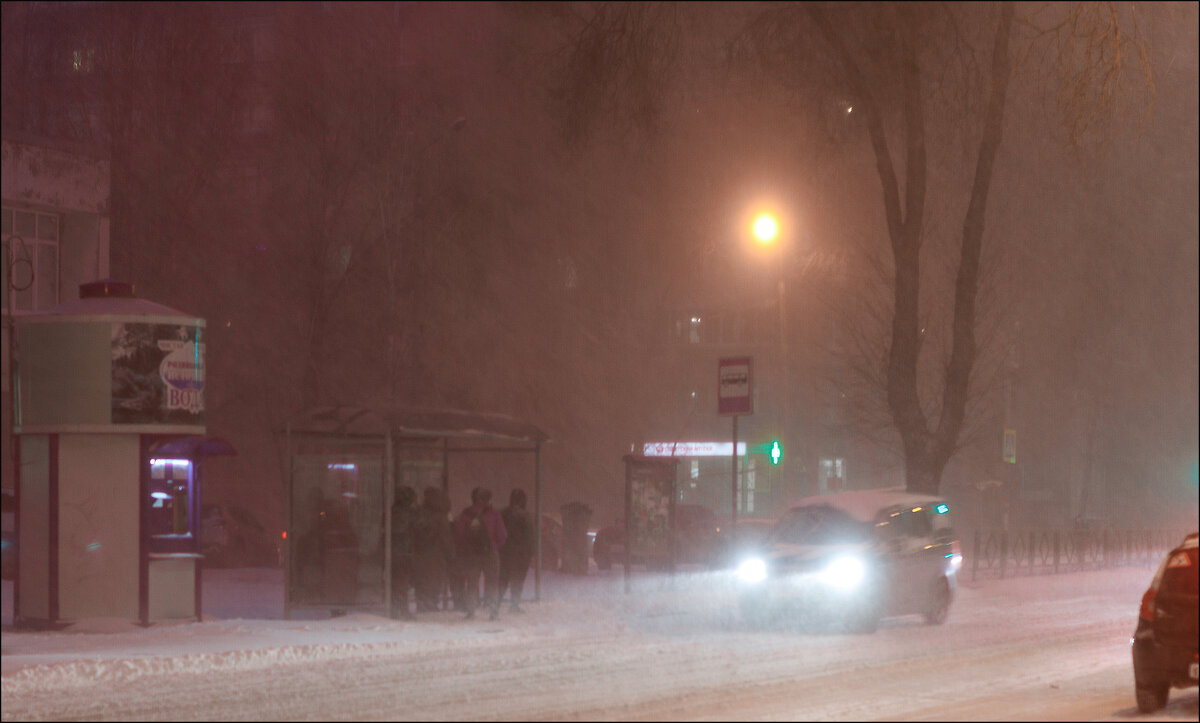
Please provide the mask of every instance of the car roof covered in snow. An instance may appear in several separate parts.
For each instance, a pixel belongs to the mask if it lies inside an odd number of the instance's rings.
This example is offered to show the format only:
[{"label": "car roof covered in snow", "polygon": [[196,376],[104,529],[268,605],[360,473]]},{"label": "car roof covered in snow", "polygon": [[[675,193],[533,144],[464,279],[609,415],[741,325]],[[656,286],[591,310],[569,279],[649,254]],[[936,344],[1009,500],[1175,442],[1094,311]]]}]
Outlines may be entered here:
[{"label": "car roof covered in snow", "polygon": [[945,502],[938,495],[911,493],[900,487],[850,491],[814,496],[802,499],[791,508],[822,506],[834,508],[843,511],[856,520],[867,522],[874,522],[877,514],[881,509],[894,506],[916,506]]}]

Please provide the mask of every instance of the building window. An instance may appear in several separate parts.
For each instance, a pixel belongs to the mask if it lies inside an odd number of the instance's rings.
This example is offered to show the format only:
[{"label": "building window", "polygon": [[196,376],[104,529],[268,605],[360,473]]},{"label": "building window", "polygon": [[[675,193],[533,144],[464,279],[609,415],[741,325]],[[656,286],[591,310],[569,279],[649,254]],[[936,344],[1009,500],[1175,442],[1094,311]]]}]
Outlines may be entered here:
[{"label": "building window", "polygon": [[72,70],[77,73],[90,73],[94,71],[95,59],[95,49],[74,49],[72,52]]},{"label": "building window", "polygon": [[846,490],[846,473],[845,458],[821,458],[820,463],[820,471],[819,488],[822,495]]},{"label": "building window", "polygon": [[59,301],[59,241],[60,225],[58,216],[28,210],[4,207],[0,229],[3,239],[1,279],[5,282],[4,294],[0,294],[4,311],[18,313],[42,310],[55,306]]}]

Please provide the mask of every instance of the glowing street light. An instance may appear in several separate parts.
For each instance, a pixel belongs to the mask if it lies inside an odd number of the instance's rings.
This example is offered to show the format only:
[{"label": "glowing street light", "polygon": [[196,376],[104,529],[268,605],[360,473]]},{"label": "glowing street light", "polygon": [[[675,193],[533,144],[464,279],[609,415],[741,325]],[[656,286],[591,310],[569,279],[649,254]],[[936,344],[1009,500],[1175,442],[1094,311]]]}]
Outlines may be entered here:
[{"label": "glowing street light", "polygon": [[755,218],[752,225],[752,232],[756,240],[760,243],[765,245],[773,243],[778,237],[779,233],[779,224],[776,218],[768,213],[763,213]]}]

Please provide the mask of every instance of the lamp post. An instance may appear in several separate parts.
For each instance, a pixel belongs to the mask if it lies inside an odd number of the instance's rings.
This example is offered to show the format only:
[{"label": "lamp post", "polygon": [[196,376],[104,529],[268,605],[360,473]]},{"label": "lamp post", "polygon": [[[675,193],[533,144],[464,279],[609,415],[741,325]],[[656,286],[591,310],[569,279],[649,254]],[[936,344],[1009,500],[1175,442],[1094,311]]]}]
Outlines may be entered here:
[{"label": "lamp post", "polygon": [[[779,418],[781,427],[787,424],[789,381],[788,366],[785,282],[783,270],[783,259],[778,259],[777,297],[778,309],[777,315],[779,363],[778,367],[781,382],[779,394],[780,406]],[[774,214],[767,212],[761,212],[753,220],[751,226],[752,236],[759,245],[765,247],[776,245],[780,240],[780,222]]]},{"label": "lamp post", "polygon": [[[761,213],[754,220],[752,226],[752,232],[755,239],[760,245],[767,246],[774,244],[779,239],[779,223],[775,216],[769,213]],[[778,314],[778,327],[780,344],[781,348],[786,346],[786,332],[784,304],[785,284],[781,270],[777,286],[779,307]]]}]

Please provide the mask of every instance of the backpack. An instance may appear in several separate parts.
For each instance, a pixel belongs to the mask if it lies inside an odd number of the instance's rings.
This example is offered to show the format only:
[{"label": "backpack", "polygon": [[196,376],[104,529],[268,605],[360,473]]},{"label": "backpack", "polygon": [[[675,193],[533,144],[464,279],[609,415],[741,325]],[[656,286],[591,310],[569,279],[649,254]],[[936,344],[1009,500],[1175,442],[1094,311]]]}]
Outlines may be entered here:
[{"label": "backpack", "polygon": [[469,516],[465,535],[468,551],[473,554],[480,555],[490,552],[492,548],[491,538],[487,527],[482,518],[483,510]]}]

